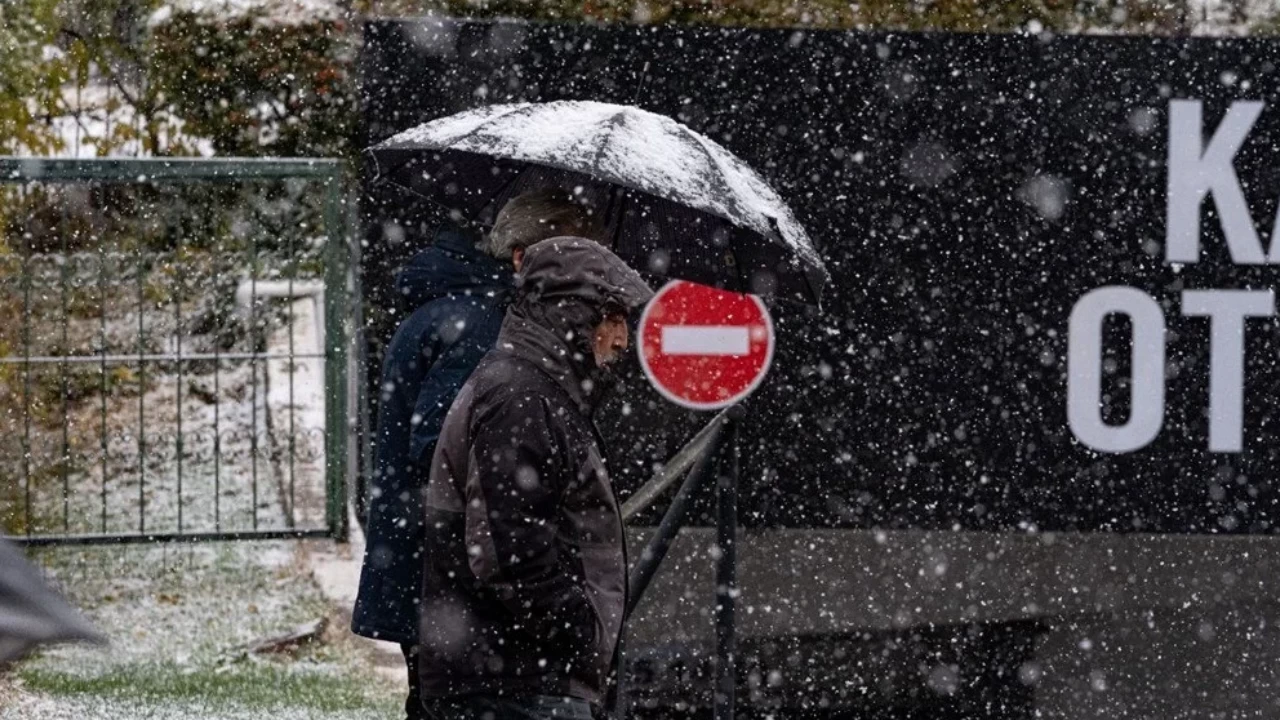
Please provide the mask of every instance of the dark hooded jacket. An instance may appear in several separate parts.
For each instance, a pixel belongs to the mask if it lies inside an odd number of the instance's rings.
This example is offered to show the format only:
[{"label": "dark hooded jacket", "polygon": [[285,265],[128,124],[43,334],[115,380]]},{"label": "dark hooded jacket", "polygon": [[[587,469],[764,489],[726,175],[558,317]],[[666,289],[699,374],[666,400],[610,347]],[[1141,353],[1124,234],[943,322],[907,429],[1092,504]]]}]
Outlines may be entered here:
[{"label": "dark hooded jacket", "polygon": [[420,661],[420,689],[426,698],[478,693],[567,695],[598,703],[604,698],[626,603],[626,563],[622,519],[591,415],[609,378],[595,363],[590,341],[609,304],[631,311],[653,295],[638,275],[608,250],[591,241],[566,237],[547,240],[529,247],[517,281],[519,298],[509,309],[496,346],[467,381],[447,416],[432,464],[426,496],[427,534]]},{"label": "dark hooded jacket", "polygon": [[401,310],[410,313],[398,328],[385,352],[368,511],[366,552],[351,629],[359,635],[402,643],[416,643],[418,624],[417,612],[422,576],[423,513],[420,496],[427,479],[429,464],[444,418],[459,389],[496,340],[511,289],[511,269],[476,248],[472,238],[453,230],[442,230],[431,247],[416,255],[396,278]]}]

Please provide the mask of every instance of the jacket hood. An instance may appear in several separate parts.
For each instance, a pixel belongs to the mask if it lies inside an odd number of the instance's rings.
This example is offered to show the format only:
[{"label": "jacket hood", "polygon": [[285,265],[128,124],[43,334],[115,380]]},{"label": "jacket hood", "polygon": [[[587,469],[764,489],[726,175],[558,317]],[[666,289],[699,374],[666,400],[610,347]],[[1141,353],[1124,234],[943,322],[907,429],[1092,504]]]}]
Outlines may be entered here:
[{"label": "jacket hood", "polygon": [[531,296],[544,303],[573,298],[600,309],[610,303],[618,305],[629,312],[639,309],[653,297],[654,293],[640,275],[612,252],[597,242],[581,237],[563,236],[538,242],[526,249],[521,270],[516,279],[521,297]]},{"label": "jacket hood", "polygon": [[457,229],[445,229],[437,232],[432,246],[416,254],[397,275],[395,285],[400,304],[411,311],[430,301],[452,294],[495,292],[505,294],[511,291],[513,279],[510,267],[478,249],[472,237]]},{"label": "jacket hood", "polygon": [[509,309],[499,337],[498,346],[531,361],[554,378],[589,417],[601,395],[612,384],[613,376],[607,369],[596,365],[592,348],[595,327],[603,320],[606,306],[614,303],[629,312],[638,309],[652,298],[653,292],[640,276],[613,253],[595,241],[574,237],[560,237],[539,242],[526,250],[521,270],[516,279],[518,298]]}]

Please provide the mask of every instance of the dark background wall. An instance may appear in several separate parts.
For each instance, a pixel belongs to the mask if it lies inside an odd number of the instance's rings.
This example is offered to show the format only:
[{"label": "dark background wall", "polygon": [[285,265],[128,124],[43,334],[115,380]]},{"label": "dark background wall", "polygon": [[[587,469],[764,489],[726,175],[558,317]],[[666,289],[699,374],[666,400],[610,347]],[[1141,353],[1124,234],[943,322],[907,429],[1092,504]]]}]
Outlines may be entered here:
[{"label": "dark background wall", "polygon": [[[1276,98],[1280,56],[1271,40],[1242,40],[905,34],[433,21],[370,22],[361,61],[367,143],[438,116],[486,103],[574,98],[630,103],[677,118],[727,146],[759,170],[797,210],[834,275],[821,310],[775,303],[779,341],[773,372],[752,399],[744,436],[744,525],[1270,533],[1277,520],[1275,390],[1279,380],[1274,320],[1249,321],[1244,453],[1207,452],[1209,322],[1180,316],[1178,298],[1183,288],[1269,288],[1275,269],[1231,265],[1211,203],[1205,205],[1202,261],[1179,269],[1163,262],[1168,99],[1203,99],[1206,127],[1215,127],[1231,100]],[[1066,320],[1080,295],[1108,283],[1136,286],[1164,304],[1169,336],[1166,414],[1162,433],[1144,449],[1123,455],[1097,454],[1074,441],[1066,416]],[[378,346],[395,325],[386,290],[392,269],[423,242],[438,217],[399,190],[369,185],[362,205],[368,234],[363,267],[374,373]],[[633,362],[625,388],[604,413],[614,470],[628,487],[641,482],[692,433],[704,416],[675,410],[646,387]],[[1280,113],[1266,110],[1235,161],[1260,235],[1269,237],[1280,179],[1271,151],[1280,135]],[[1126,322],[1108,324],[1108,420],[1119,423],[1128,416]]]}]

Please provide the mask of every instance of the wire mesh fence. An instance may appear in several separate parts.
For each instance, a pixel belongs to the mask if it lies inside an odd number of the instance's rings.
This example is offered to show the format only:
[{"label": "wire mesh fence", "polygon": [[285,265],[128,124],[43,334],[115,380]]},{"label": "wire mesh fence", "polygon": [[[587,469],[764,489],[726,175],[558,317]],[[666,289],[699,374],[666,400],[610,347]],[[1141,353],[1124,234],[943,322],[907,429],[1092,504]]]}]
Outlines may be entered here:
[{"label": "wire mesh fence", "polygon": [[347,246],[338,162],[329,160],[139,160],[45,161],[0,159],[0,509],[0,530],[27,543],[110,542],[343,535],[347,441]]}]

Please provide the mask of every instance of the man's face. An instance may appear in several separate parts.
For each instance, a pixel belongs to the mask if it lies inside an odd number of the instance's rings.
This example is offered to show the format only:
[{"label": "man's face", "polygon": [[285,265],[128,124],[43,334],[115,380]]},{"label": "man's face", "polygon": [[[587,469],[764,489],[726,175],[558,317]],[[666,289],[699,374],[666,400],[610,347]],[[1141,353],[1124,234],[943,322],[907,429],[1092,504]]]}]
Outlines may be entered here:
[{"label": "man's face", "polygon": [[603,321],[596,327],[593,348],[596,363],[598,367],[605,367],[617,361],[628,347],[628,330],[625,315],[618,313],[611,313],[606,315]]}]

